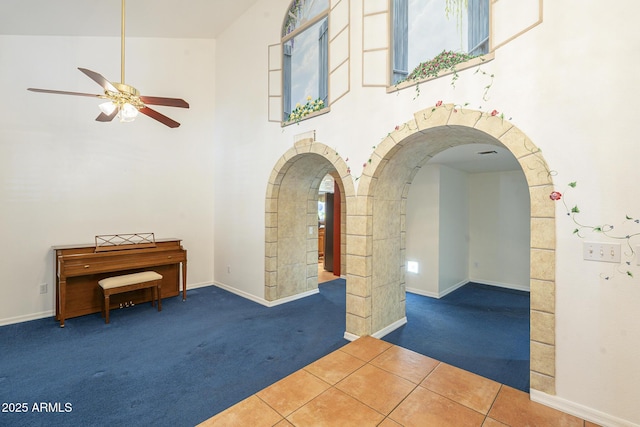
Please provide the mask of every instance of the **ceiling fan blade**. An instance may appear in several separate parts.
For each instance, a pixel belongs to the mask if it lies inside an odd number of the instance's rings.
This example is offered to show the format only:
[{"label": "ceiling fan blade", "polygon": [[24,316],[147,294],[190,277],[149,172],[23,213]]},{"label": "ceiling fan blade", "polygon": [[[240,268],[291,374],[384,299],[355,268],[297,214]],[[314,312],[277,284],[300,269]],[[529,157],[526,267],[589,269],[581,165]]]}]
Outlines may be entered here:
[{"label": "ceiling fan blade", "polygon": [[96,121],[103,122],[109,122],[113,120],[116,115],[117,115],[118,111],[117,109],[113,109],[115,110],[110,114],[108,115],[102,112],[100,114],[96,119]]},{"label": "ceiling fan blade", "polygon": [[100,74],[96,72],[83,68],[78,67],[78,69],[97,83],[105,90],[112,92],[118,93],[120,91],[116,87]]},{"label": "ceiling fan blade", "polygon": [[140,100],[145,104],[167,106],[185,108],[189,108],[189,104],[182,99],[174,98],[158,97],[144,96],[140,96]]},{"label": "ceiling fan blade", "polygon": [[104,95],[98,94],[93,94],[74,92],[67,91],[51,90],[45,89],[31,88],[26,89],[33,92],[48,93],[55,94],[72,95],[76,96],[95,97],[100,98],[104,97]]},{"label": "ceiling fan blade", "polygon": [[148,107],[144,107],[139,110],[139,112],[144,114],[162,123],[171,128],[175,128],[180,126],[180,123],[179,123],[164,115]]}]

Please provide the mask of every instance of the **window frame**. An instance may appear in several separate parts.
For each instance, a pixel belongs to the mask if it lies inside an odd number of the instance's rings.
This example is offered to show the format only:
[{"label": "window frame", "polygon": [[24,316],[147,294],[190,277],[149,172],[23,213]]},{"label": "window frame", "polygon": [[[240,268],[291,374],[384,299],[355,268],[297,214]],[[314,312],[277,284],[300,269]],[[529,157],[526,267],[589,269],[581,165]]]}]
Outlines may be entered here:
[{"label": "window frame", "polygon": [[[410,87],[418,85],[421,83],[447,76],[466,69],[475,67],[493,60],[495,56],[491,41],[491,0],[485,0],[487,8],[487,37],[482,42],[473,47],[474,49],[483,43],[487,43],[487,53],[475,57],[467,61],[457,64],[453,70],[442,71],[438,75],[414,80],[402,81],[394,84],[395,76],[401,73],[407,76],[414,70],[405,70],[398,66],[397,60],[402,60],[407,61],[408,51],[408,39],[405,40],[406,46],[403,47],[404,51],[400,54],[396,54],[397,45],[395,36],[396,32],[394,11],[396,11],[396,5],[402,1],[403,7],[408,9],[408,0],[389,0],[389,29],[391,39],[389,45],[389,68],[387,92],[390,93]],[[408,24],[405,29],[406,33],[405,37],[408,37]],[[408,10],[406,11],[406,19],[408,19],[409,15]],[[467,27],[467,37],[469,37],[468,31]],[[430,59],[425,57],[425,61]]]},{"label": "window frame", "polygon": [[[282,109],[281,113],[282,117],[281,126],[286,126],[324,114],[330,111],[329,102],[329,66],[328,62],[330,43],[328,36],[331,5],[329,0],[327,7],[306,22],[282,37],[280,42],[282,55],[282,80],[281,84],[282,90]],[[285,105],[288,98],[290,105],[291,87],[290,83],[288,90],[286,85],[287,75],[292,71],[285,66],[286,59],[285,48],[287,42],[324,20],[325,18],[327,23],[326,34],[326,54],[324,63],[326,63],[326,83],[323,85],[327,88],[324,103],[324,107],[320,110],[311,113],[298,120],[290,121],[285,115],[286,108]],[[281,28],[284,29],[288,16],[285,14]],[[287,9],[288,14],[293,4],[292,1]]]}]

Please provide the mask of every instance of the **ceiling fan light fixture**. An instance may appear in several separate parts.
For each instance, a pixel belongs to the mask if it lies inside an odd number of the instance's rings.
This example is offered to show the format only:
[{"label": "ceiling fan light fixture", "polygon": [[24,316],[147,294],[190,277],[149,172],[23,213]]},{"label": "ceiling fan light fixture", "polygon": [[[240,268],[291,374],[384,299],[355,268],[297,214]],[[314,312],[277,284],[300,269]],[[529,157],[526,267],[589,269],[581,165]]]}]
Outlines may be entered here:
[{"label": "ceiling fan light fixture", "polygon": [[99,105],[100,110],[105,114],[109,116],[116,110],[116,106],[112,101],[108,101]]},{"label": "ceiling fan light fixture", "polygon": [[123,122],[130,122],[134,120],[137,116],[138,114],[138,109],[134,106],[132,104],[126,103],[120,107],[119,113],[120,121]]}]

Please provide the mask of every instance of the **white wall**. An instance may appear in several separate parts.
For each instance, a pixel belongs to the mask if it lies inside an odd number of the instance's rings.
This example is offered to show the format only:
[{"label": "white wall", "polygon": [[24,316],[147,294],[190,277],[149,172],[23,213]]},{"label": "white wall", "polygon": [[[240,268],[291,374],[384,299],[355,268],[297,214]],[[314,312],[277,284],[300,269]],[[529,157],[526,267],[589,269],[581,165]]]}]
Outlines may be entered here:
[{"label": "white wall", "polygon": [[407,260],[417,261],[421,267],[418,273],[406,273],[406,286],[409,291],[437,298],[445,295],[468,281],[529,291],[530,203],[528,189],[524,176],[521,171],[477,173],[469,174],[443,165],[427,163],[416,175],[410,188],[407,200],[406,225],[407,229],[406,248]]},{"label": "white wall", "polygon": [[[480,67],[488,74],[474,74],[475,69],[461,72],[454,89],[446,77],[421,86],[420,97],[411,89],[389,94],[384,87],[362,87],[362,22],[363,0],[350,1],[350,91],[332,106],[329,113],[287,128],[268,122],[267,45],[279,42],[280,28],[289,0],[261,0],[217,40],[216,123],[215,167],[216,239],[215,280],[255,296],[263,298],[264,272],[264,199],[267,180],[278,158],[292,145],[294,135],[316,129],[317,140],[333,148],[349,163],[354,177],[359,176],[372,150],[394,127],[412,118],[413,113],[430,107],[440,100],[486,111],[497,110],[539,146],[569,204],[580,204],[581,218],[587,224],[615,223],[620,229],[626,215],[640,216],[640,203],[629,184],[640,180],[635,162],[640,156],[635,127],[640,88],[632,79],[640,69],[637,55],[640,39],[635,20],[640,4],[627,0],[615,8],[601,2],[544,1],[544,23],[496,51],[495,60]],[[640,407],[636,404],[640,372],[636,360],[640,359],[640,317],[636,316],[640,292],[638,268],[633,260],[634,279],[616,272],[615,266],[582,261],[582,240],[571,233],[575,225],[565,214],[562,204],[557,204],[556,303],[556,399],[580,409],[640,424]],[[576,191],[564,191],[567,182],[579,181]],[[487,100],[483,99],[485,85],[492,83]],[[606,236],[595,234],[590,239],[607,240]]]},{"label": "white wall", "polygon": [[419,262],[419,273],[406,272],[406,286],[408,291],[432,297],[440,298],[468,281],[469,237],[469,205],[468,174],[443,165],[428,163],[414,176],[407,198],[406,217],[406,260]]},{"label": "white wall", "polygon": [[470,281],[491,285],[495,285],[529,291],[530,237],[530,203],[527,183],[521,171],[506,172],[475,173],[470,176],[469,183],[470,222],[469,249],[469,277]]},{"label": "white wall", "polygon": [[438,229],[440,234],[439,281],[438,291],[440,295],[445,294],[468,281],[468,257],[469,221],[470,212],[468,195],[469,191],[468,174],[440,164],[440,220]]},{"label": "white wall", "polygon": [[[213,167],[212,162],[214,95],[213,87],[215,42],[210,40],[127,39],[126,82],[138,88],[143,95],[182,97],[192,105],[189,110],[161,107],[156,109],[182,123],[178,129],[170,129],[143,115],[132,123],[100,123],[95,121],[100,100],[91,98],[34,93],[25,88],[34,87],[101,94],[102,89],[76,68],[83,67],[96,71],[115,82],[120,80],[119,38],[20,37],[0,36],[0,82],[4,100],[0,105],[0,231],[3,243],[0,247],[0,324],[52,315],[54,310],[54,268],[51,245],[92,243],[96,234],[154,232],[157,238],[170,237],[181,238],[188,253],[188,285],[213,283]],[[48,283],[48,294],[39,295],[39,284]]]},{"label": "white wall", "polygon": [[434,165],[427,163],[416,175],[413,180],[407,197],[406,214],[406,261],[413,261],[418,263],[418,273],[412,273],[406,272],[405,277],[407,291],[433,297],[439,297],[440,257],[440,234],[438,229],[440,222],[440,165]]}]

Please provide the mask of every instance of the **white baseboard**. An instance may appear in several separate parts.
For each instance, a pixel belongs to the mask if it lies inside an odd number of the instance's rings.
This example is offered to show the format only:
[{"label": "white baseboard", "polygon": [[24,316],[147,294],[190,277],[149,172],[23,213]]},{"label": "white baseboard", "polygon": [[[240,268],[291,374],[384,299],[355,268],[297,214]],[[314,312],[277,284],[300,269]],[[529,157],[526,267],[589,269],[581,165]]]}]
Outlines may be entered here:
[{"label": "white baseboard", "polygon": [[442,292],[435,292],[427,291],[415,288],[406,288],[406,292],[414,293],[415,294],[429,297],[439,299],[445,296],[463,286],[470,282],[466,281],[462,281],[448,288]]},{"label": "white baseboard", "polygon": [[42,312],[19,316],[8,318],[0,319],[0,326],[5,326],[7,325],[20,323],[28,321],[37,320],[54,316],[55,312],[52,310],[48,310]]},{"label": "white baseboard", "polygon": [[[371,336],[379,339],[402,326],[407,323],[407,318],[403,316],[403,318],[374,333]],[[353,341],[361,337],[359,336],[345,331],[344,338],[350,341]]]},{"label": "white baseboard", "polygon": [[441,292],[435,292],[427,291],[415,288],[411,288],[407,287],[406,292],[429,297],[439,299],[449,294],[463,286],[471,282],[483,285],[498,287],[515,290],[521,291],[530,292],[530,288],[518,285],[508,284],[496,282],[483,281],[477,280],[469,280],[460,282]]},{"label": "white baseboard", "polygon": [[218,282],[214,282],[214,286],[216,286],[235,294],[267,307],[274,307],[286,303],[300,299],[319,293],[319,289],[316,289],[287,297],[283,298],[273,301],[267,301],[266,299],[258,297],[254,295],[222,283]]},{"label": "white baseboard", "polygon": [[505,283],[497,282],[486,281],[480,280],[470,279],[469,282],[485,285],[498,287],[515,290],[521,291],[530,292],[530,288],[529,286],[525,286]]},{"label": "white baseboard", "polygon": [[539,403],[585,420],[602,426],[617,427],[640,427],[640,425],[619,418],[571,401],[535,390],[530,389],[530,397],[532,401]]},{"label": "white baseboard", "polygon": [[359,336],[345,331],[344,336],[344,338],[348,340],[349,341],[354,341],[359,338],[361,337]]},{"label": "white baseboard", "polygon": [[[14,324],[51,317],[55,316],[55,309],[19,316],[8,318],[0,319],[0,326],[4,326]],[[203,283],[191,284],[187,284],[187,296],[189,291],[190,290],[213,285],[211,282],[201,282]]]},{"label": "white baseboard", "polygon": [[187,287],[187,294],[189,290],[205,287],[211,286],[214,284],[211,282],[202,282],[200,283],[192,284],[188,284]]},{"label": "white baseboard", "polygon": [[381,338],[402,326],[406,324],[407,322],[407,318],[406,316],[401,319],[400,319],[384,328],[372,334],[372,337],[377,338]]}]

